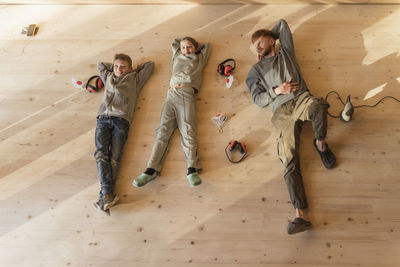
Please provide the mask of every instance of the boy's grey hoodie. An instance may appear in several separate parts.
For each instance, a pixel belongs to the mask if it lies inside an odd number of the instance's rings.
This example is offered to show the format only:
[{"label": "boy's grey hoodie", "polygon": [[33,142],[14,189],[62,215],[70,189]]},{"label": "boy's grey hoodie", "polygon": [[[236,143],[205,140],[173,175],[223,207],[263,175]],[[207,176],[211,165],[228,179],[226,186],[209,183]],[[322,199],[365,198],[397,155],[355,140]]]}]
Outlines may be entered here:
[{"label": "boy's grey hoodie", "polygon": [[105,88],[102,101],[99,108],[98,115],[104,115],[118,117],[126,119],[131,123],[133,116],[134,109],[136,104],[137,97],[145,83],[154,71],[154,62],[150,61],[137,66],[137,68],[132,72],[127,74],[121,78],[117,78],[112,71],[113,65],[110,63],[98,63],[98,69]]}]

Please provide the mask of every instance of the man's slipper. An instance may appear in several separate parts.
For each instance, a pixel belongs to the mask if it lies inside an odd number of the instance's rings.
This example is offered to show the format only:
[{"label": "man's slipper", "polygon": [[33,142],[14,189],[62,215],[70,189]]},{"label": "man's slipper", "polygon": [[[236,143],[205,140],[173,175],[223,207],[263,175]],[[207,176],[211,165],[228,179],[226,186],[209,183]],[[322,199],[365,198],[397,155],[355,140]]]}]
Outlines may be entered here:
[{"label": "man's slipper", "polygon": [[298,217],[288,224],[287,229],[287,233],[290,235],[305,231],[311,228],[312,225],[311,222],[305,220],[299,217]]},{"label": "man's slipper", "polygon": [[336,162],[336,158],[335,156],[326,143],[325,144],[326,148],[324,151],[320,151],[317,146],[316,143],[316,139],[314,139],[314,146],[317,151],[318,152],[325,167],[329,169],[334,167],[334,166]]}]

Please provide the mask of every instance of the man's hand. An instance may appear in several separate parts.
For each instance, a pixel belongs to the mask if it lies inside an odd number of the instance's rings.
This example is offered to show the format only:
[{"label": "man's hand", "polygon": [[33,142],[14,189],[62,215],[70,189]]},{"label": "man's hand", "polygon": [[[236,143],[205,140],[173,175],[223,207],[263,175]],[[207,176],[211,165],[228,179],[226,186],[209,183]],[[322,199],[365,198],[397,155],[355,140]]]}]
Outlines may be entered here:
[{"label": "man's hand", "polygon": [[284,83],[278,87],[274,89],[275,94],[279,95],[280,94],[289,94],[300,89],[300,85],[298,83],[289,81]]}]

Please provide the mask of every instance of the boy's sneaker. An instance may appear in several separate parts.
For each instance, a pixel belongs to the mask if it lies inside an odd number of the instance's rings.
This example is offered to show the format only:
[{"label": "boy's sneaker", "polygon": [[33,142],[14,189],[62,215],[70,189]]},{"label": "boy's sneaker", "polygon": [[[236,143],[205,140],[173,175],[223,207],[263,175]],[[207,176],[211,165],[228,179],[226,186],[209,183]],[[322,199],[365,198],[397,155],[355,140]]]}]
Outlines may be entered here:
[{"label": "boy's sneaker", "polygon": [[103,199],[99,199],[98,201],[93,203],[94,207],[99,210],[102,211],[104,211],[104,206]]},{"label": "boy's sneaker", "polygon": [[103,199],[99,199],[98,201],[93,203],[94,207],[98,210],[105,214],[106,215],[110,216],[110,211],[109,209],[105,210],[104,209],[104,204]]},{"label": "boy's sneaker", "polygon": [[110,216],[110,211],[109,209],[105,210],[104,207],[104,202],[102,198],[100,199],[96,202],[93,203],[94,207],[98,210],[105,214],[106,215]]},{"label": "boy's sneaker", "polygon": [[199,185],[202,183],[201,179],[198,173],[196,172],[192,173],[191,173],[188,175],[187,176],[188,181],[191,187]]},{"label": "boy's sneaker", "polygon": [[119,198],[116,194],[110,193],[109,194],[105,194],[102,199],[103,205],[103,210],[107,210],[111,207],[113,206],[118,202]]}]

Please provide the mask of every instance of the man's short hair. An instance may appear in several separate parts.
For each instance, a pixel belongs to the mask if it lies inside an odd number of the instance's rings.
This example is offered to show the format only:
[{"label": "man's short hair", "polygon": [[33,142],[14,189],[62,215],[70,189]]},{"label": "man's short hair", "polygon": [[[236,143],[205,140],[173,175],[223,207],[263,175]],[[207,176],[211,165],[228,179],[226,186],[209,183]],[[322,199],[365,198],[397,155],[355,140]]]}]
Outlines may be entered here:
[{"label": "man's short hair", "polygon": [[132,60],[128,55],[124,54],[120,53],[122,54],[115,54],[114,58],[114,62],[116,60],[126,61],[129,65],[130,68],[132,65]]},{"label": "man's short hair", "polygon": [[275,41],[276,39],[276,38],[272,31],[264,29],[259,29],[261,30],[258,30],[252,34],[251,39],[252,43],[253,43],[258,39],[261,37],[272,37]]}]

